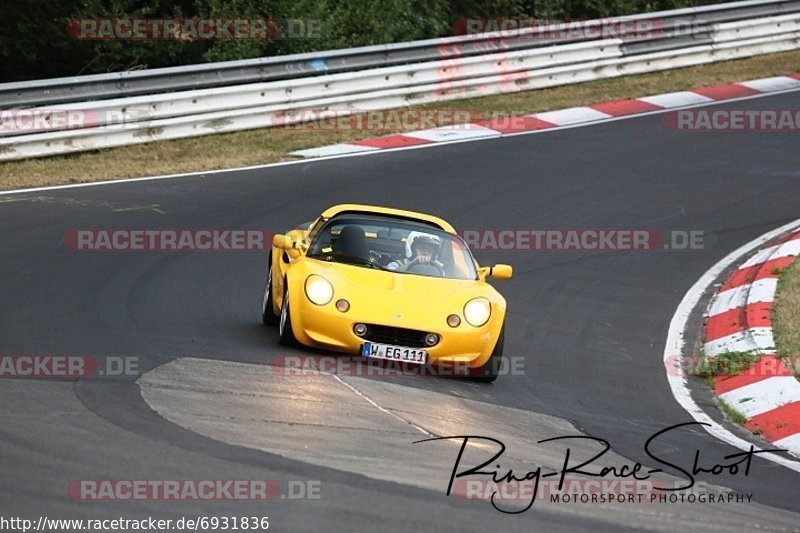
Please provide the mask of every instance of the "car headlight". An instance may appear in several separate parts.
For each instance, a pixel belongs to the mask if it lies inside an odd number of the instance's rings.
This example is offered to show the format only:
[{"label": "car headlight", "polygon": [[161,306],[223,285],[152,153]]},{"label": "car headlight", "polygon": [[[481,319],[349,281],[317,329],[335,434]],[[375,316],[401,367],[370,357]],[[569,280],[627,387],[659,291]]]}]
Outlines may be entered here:
[{"label": "car headlight", "polygon": [[480,297],[469,301],[464,308],[464,317],[469,324],[475,327],[479,327],[485,324],[489,319],[491,312],[490,302],[485,298]]},{"label": "car headlight", "polygon": [[305,285],[305,291],[307,296],[310,301],[317,305],[324,305],[330,302],[333,296],[333,288],[330,282],[318,275],[310,275],[307,279]]}]

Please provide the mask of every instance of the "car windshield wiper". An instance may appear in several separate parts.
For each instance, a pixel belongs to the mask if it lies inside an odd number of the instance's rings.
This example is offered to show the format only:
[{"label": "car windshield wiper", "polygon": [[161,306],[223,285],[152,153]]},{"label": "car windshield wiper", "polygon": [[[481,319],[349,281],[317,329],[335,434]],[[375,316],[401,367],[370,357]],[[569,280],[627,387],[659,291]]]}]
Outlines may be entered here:
[{"label": "car windshield wiper", "polygon": [[325,254],[316,258],[324,258],[329,261],[338,260],[351,263],[387,271],[392,271],[392,270],[368,259],[361,257],[338,253]]}]

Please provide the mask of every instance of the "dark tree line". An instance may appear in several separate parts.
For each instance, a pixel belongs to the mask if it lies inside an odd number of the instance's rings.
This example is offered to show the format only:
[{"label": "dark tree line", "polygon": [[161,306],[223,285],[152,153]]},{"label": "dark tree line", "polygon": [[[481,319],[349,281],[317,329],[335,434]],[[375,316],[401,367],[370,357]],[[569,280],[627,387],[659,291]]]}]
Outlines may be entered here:
[{"label": "dark tree line", "polygon": [[[258,57],[430,38],[451,35],[455,20],[466,18],[599,18],[684,7],[715,1],[699,0],[0,0],[0,12],[6,28],[0,35],[0,82],[25,80]],[[69,21],[76,19],[142,18],[267,18],[279,21],[322,21],[322,30],[302,38],[280,38],[264,40],[161,40],[156,41],[76,40],[66,31]]]}]

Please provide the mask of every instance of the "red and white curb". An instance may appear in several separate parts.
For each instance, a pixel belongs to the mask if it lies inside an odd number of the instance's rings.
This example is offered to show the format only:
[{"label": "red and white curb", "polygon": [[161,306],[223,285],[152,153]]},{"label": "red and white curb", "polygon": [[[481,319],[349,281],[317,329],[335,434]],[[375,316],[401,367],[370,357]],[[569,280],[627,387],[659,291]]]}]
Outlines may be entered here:
[{"label": "red and white curb", "polygon": [[505,117],[473,123],[442,127],[358,140],[292,152],[293,155],[311,158],[382,150],[485,138],[497,137],[541,130],[549,130],[581,124],[607,121],[621,117],[705,104],[769,93],[800,89],[800,73],[789,76],[780,76],[701,88],[633,99],[622,100],[528,115]]},{"label": "red and white curb", "polygon": [[727,352],[750,352],[760,357],[749,369],[737,376],[714,376],[714,394],[747,417],[746,428],[759,431],[762,437],[779,448],[788,450],[794,455],[800,457],[800,383],[780,358],[776,357],[772,328],[771,313],[780,271],[788,266],[800,253],[800,230],[796,230],[769,246],[759,251],[740,266],[722,285],[708,307],[704,338],[705,355],[711,359]]}]

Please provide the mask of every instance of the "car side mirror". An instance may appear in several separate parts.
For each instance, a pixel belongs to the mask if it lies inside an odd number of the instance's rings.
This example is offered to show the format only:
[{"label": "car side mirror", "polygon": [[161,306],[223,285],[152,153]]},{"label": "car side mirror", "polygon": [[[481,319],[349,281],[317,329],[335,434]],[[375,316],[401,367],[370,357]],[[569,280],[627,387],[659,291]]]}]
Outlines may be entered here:
[{"label": "car side mirror", "polygon": [[486,270],[488,270],[487,275],[492,277],[496,279],[511,279],[511,277],[514,273],[514,269],[509,265],[498,264],[491,267],[487,267]]},{"label": "car side mirror", "polygon": [[282,234],[276,234],[273,238],[272,245],[276,248],[286,250],[290,250],[294,248],[294,241],[288,235]]}]

